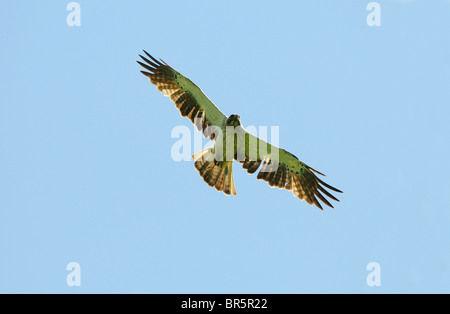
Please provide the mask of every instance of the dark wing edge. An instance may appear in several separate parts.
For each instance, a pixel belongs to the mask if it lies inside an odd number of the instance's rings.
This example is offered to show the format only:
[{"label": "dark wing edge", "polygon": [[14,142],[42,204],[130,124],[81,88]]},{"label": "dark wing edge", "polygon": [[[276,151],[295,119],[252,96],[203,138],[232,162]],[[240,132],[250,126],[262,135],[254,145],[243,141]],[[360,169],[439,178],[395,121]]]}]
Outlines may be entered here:
[{"label": "dark wing edge", "polygon": [[188,117],[197,128],[197,129],[202,131],[204,136],[213,140],[215,137],[214,129],[210,126],[214,125],[208,118],[204,107],[201,106],[192,94],[183,90],[178,84],[176,80],[181,74],[179,73],[162,60],[159,61],[143,50],[148,58],[141,55],[139,55],[144,62],[138,61],[136,62],[148,71],[139,71],[149,78],[151,83],[155,85],[159,91],[163,92],[167,96],[174,102],[182,117]]}]

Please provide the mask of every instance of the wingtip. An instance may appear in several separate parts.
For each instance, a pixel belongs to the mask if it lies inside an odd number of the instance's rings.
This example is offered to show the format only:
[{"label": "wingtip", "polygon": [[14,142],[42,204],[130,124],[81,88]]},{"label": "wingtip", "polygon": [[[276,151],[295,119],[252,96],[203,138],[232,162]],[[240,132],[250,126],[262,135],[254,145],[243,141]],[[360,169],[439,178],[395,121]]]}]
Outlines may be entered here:
[{"label": "wingtip", "polygon": [[141,73],[147,77],[150,78],[151,74],[151,73],[144,71],[140,71],[140,73]]},{"label": "wingtip", "polygon": [[158,65],[160,66],[163,65],[161,62],[154,58],[154,57],[144,50],[143,50],[146,55]]},{"label": "wingtip", "polygon": [[326,175],[313,168],[309,166],[306,167],[310,168],[308,169],[322,176],[326,177]]},{"label": "wingtip", "polygon": [[320,203],[316,204],[311,204],[314,205],[320,209],[322,211],[324,211],[322,205],[321,207]]},{"label": "wingtip", "polygon": [[323,208],[320,203],[314,195],[312,197],[312,204],[317,206],[319,209],[323,211]]},{"label": "wingtip", "polygon": [[343,193],[342,191],[328,184],[316,177],[316,178],[320,184],[321,184],[329,189],[331,189],[331,190],[339,193]]}]

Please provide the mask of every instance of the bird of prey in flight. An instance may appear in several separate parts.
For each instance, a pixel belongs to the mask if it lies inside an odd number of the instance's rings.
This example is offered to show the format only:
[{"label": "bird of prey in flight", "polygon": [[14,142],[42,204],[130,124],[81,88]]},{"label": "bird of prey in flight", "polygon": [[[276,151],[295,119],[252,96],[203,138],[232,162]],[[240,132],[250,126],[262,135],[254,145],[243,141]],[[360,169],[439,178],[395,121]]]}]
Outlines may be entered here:
[{"label": "bird of prey in flight", "polygon": [[195,166],[206,183],[218,191],[222,191],[227,195],[236,195],[233,177],[233,160],[240,162],[249,174],[253,174],[261,167],[257,177],[269,183],[270,187],[277,187],[281,189],[291,190],[294,196],[322,209],[320,201],[333,208],[327,197],[335,201],[340,201],[324,188],[337,192],[343,192],[324,182],[315,175],[324,175],[302,162],[295,156],[287,151],[270,144],[254,136],[246,131],[241,124],[240,117],[235,114],[226,117],[196,84],[175,70],[162,60],[157,60],[144,50],[145,56],[139,55],[144,62],[136,61],[147,71],[141,71],[156,87],[173,101],[183,117],[188,117],[197,128],[202,131],[204,136],[215,141],[215,145],[193,155]]}]

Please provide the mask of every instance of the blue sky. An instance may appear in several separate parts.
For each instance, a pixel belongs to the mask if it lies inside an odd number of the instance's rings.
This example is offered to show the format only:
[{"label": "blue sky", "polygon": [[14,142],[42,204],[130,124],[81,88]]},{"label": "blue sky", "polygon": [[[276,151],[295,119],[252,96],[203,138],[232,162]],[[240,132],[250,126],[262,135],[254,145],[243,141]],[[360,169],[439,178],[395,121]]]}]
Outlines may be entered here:
[{"label": "blue sky", "polygon": [[[450,32],[450,1],[381,1],[381,27],[369,27],[366,22],[368,1],[310,1],[145,1],[121,2],[81,1],[81,27],[68,27],[66,1],[1,1],[0,21],[0,86],[0,292],[89,293],[328,293],[332,292],[385,293],[450,292],[450,148]],[[327,174],[327,182],[345,191],[335,209],[321,211],[293,197],[291,192],[275,189],[249,175],[235,163],[235,181],[238,197],[227,197],[206,186],[190,162],[174,162],[171,157],[172,129],[182,124],[194,131],[189,121],[180,117],[176,107],[142,76],[135,61],[143,48],[162,59],[198,84],[226,115],[238,113],[244,125],[280,126],[280,146],[298,156],[302,161]],[[76,261],[81,267],[81,287],[66,286],[66,264]],[[366,264],[376,261],[381,267],[381,287],[368,287]]]}]

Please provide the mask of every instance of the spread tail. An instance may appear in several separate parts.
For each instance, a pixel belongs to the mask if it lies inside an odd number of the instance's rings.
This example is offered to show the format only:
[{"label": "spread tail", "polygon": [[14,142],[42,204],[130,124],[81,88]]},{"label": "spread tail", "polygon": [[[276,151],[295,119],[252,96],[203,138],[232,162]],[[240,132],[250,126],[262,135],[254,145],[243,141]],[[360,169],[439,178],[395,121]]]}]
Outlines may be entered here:
[{"label": "spread tail", "polygon": [[217,191],[223,191],[227,195],[231,194],[236,195],[236,192],[234,184],[232,166],[233,168],[233,161],[216,161],[214,153],[214,145],[204,150],[193,155],[192,157],[195,161],[195,168],[199,171],[200,175],[208,185],[212,187],[214,186]]}]

